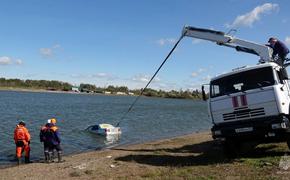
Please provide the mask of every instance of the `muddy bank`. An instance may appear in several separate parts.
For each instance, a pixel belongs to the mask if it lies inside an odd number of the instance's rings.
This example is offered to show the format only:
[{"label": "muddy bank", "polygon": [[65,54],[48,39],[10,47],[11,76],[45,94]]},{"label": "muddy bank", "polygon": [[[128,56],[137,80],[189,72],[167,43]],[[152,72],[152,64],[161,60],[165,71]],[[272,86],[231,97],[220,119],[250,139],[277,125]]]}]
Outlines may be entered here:
[{"label": "muddy bank", "polygon": [[266,179],[288,179],[290,176],[290,159],[288,155],[289,151],[285,143],[271,144],[263,145],[259,146],[247,154],[240,157],[230,159],[225,157],[219,142],[213,141],[209,132],[202,132],[174,138],[162,140],[141,144],[117,147],[110,149],[85,153],[64,157],[66,162],[46,164],[42,162],[35,162],[30,164],[6,168],[0,170],[1,179],[77,179],[148,179]]}]

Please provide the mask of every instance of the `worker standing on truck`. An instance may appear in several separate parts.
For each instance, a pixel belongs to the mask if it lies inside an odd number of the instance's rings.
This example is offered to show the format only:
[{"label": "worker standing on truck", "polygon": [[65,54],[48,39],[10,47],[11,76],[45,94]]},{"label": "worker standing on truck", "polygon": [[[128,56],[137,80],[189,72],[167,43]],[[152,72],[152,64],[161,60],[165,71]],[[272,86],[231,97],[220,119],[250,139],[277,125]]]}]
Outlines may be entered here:
[{"label": "worker standing on truck", "polygon": [[278,38],[270,37],[268,41],[269,45],[267,45],[273,49],[273,53],[272,57],[274,58],[277,54],[278,55],[278,59],[276,60],[277,64],[281,65],[282,67],[283,65],[287,55],[289,52],[289,50],[285,44],[277,39]]},{"label": "worker standing on truck", "polygon": [[18,125],[16,127],[14,131],[14,139],[16,146],[16,155],[18,162],[18,166],[21,162],[21,156],[23,151],[25,151],[25,163],[30,163],[30,140],[31,138],[28,129],[25,127],[26,125],[24,121],[20,121]]}]

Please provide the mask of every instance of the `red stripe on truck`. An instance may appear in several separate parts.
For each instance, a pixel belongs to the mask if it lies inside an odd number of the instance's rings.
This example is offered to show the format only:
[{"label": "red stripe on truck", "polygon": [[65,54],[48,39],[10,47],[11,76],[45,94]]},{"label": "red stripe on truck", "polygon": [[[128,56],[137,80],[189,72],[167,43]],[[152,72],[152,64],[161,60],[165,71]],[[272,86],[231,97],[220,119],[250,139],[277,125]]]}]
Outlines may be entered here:
[{"label": "red stripe on truck", "polygon": [[242,106],[247,106],[247,100],[246,95],[241,95],[240,97]]},{"label": "red stripe on truck", "polygon": [[235,96],[236,97],[232,97],[232,104],[234,108],[238,107],[239,106],[237,97]]}]

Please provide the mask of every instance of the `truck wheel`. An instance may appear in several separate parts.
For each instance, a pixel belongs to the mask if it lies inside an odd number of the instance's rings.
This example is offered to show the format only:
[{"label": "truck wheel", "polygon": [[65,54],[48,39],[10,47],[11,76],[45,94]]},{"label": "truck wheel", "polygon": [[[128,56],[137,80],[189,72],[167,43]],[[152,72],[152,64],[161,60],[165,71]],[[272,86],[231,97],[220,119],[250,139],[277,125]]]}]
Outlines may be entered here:
[{"label": "truck wheel", "polygon": [[224,140],[223,147],[223,151],[225,156],[229,158],[235,158],[237,155],[237,150],[238,144],[231,140],[226,140],[225,142]]},{"label": "truck wheel", "polygon": [[245,142],[241,143],[240,148],[239,148],[243,155],[248,153],[252,151],[259,143],[254,141],[247,141],[249,142]]},{"label": "truck wheel", "polygon": [[290,140],[287,140],[287,144],[290,151]]}]

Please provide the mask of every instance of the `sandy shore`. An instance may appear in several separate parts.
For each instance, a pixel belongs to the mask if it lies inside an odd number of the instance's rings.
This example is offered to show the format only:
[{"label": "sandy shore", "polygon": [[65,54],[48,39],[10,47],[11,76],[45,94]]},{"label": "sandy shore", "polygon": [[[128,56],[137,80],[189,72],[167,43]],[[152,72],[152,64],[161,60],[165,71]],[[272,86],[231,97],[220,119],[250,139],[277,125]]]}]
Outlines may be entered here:
[{"label": "sandy shore", "polygon": [[[255,149],[249,154],[233,159],[229,159],[225,157],[218,141],[213,141],[209,132],[202,132],[169,139],[162,140],[141,144],[125,146],[64,157],[65,162],[61,163],[52,163],[48,164],[41,162],[36,162],[29,164],[0,169],[0,179],[286,179],[290,178],[290,159],[287,155],[289,151],[285,143],[264,145]],[[289,169],[280,165],[284,158],[287,164],[287,158],[289,158]]]}]

